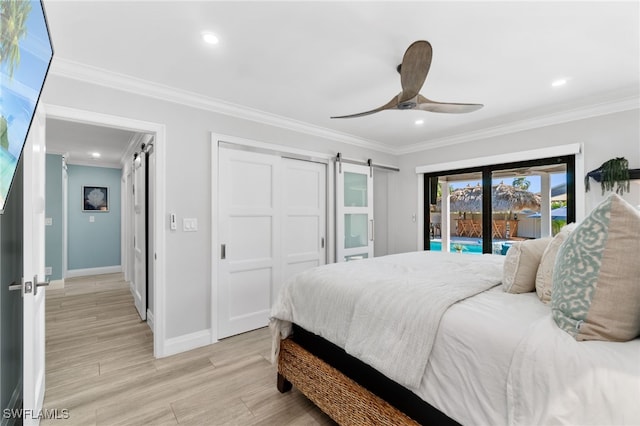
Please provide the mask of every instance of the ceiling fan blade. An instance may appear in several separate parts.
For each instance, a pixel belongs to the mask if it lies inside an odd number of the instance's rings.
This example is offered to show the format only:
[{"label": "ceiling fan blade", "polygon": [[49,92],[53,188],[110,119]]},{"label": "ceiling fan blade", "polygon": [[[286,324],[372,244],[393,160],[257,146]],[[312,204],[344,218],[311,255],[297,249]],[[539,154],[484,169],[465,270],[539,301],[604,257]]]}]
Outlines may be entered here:
[{"label": "ceiling fan blade", "polygon": [[398,103],[399,94],[398,96],[394,96],[394,98],[386,104],[373,110],[368,111],[355,114],[348,115],[342,116],[336,116],[330,117],[331,119],[352,118],[360,117],[376,113],[384,110],[397,108],[399,101]]},{"label": "ceiling fan blade", "polygon": [[432,59],[432,47],[430,43],[424,40],[420,40],[413,43],[408,47],[404,55],[400,69],[402,92],[399,98],[399,102],[403,102],[413,98],[418,94],[422,87],[429,71]]},{"label": "ceiling fan blade", "polygon": [[483,107],[483,104],[455,103],[450,103],[436,102],[428,99],[421,95],[417,96],[418,103],[415,109],[432,112],[441,113],[467,113],[475,111]]}]

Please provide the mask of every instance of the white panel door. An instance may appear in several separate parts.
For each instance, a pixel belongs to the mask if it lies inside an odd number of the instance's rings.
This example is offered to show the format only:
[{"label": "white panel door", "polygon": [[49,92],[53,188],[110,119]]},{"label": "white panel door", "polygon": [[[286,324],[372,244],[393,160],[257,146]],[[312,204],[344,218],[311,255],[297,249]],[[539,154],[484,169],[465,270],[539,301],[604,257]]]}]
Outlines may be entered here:
[{"label": "white panel door", "polygon": [[309,268],[321,265],[326,263],[326,164],[289,159],[283,159],[283,188],[282,249],[283,271],[282,279],[277,283],[277,290],[280,284],[293,275]]},{"label": "white panel door", "polygon": [[133,181],[134,230],[134,239],[133,243],[134,249],[134,271],[132,285],[132,291],[136,308],[142,320],[146,320],[146,217],[146,177],[145,173],[146,165],[146,156],[144,152],[141,152],[134,162]]},{"label": "white panel door", "polygon": [[250,152],[219,148],[219,239],[220,243],[218,277],[218,337],[222,338],[266,326],[275,290],[274,285],[280,278],[279,246],[281,203],[280,157]]},{"label": "white panel door", "polygon": [[340,262],[374,257],[374,228],[373,205],[373,179],[370,167],[344,163],[336,166],[336,260]]},{"label": "white panel door", "polygon": [[40,422],[37,417],[43,405],[45,389],[45,292],[44,286],[48,284],[39,281],[44,278],[45,224],[45,120],[43,112],[38,109],[33,119],[23,152],[24,186],[23,209],[24,218],[23,227],[23,269],[24,279],[27,284],[23,289],[24,293],[23,301],[24,305],[23,342],[24,347],[23,362],[23,407],[26,413],[35,413],[23,417],[24,425],[36,425]]}]

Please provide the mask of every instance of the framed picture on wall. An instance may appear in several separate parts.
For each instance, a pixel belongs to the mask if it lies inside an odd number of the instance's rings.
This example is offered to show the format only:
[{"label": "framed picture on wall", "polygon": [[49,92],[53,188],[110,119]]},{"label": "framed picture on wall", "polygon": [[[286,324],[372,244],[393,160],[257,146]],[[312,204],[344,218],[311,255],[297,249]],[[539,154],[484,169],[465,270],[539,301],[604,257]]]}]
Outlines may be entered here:
[{"label": "framed picture on wall", "polygon": [[100,212],[109,212],[109,189],[105,186],[82,186],[83,205],[82,208],[83,211]]}]

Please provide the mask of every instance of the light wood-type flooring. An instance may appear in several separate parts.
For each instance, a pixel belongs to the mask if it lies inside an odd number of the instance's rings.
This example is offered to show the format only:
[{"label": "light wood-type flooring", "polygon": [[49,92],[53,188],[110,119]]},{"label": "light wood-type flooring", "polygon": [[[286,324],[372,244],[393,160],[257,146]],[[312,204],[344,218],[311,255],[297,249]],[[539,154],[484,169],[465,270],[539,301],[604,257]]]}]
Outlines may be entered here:
[{"label": "light wood-type flooring", "polygon": [[127,282],[123,281],[120,273],[65,280],[65,289],[48,290],[46,302],[46,382],[45,409],[68,410],[69,419],[43,420],[41,425],[176,425],[334,425],[332,421],[295,389],[281,395],[276,388],[276,368],[270,361],[271,338],[267,328],[224,339],[219,343],[162,359],[153,359],[153,335],[146,323],[139,320]]}]

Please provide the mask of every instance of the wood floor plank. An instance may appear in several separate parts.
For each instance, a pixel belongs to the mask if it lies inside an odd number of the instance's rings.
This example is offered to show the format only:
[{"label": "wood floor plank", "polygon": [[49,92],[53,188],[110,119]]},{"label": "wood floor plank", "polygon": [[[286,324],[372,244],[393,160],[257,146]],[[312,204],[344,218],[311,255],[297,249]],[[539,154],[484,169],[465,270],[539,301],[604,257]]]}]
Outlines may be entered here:
[{"label": "wood floor plank", "polygon": [[135,308],[128,283],[122,279],[122,274],[109,274],[102,276],[82,277],[65,280],[65,288],[47,292],[46,349],[46,389],[44,409],[68,409],[70,418],[65,420],[43,420],[41,424],[69,426],[136,425],[335,425],[330,419],[296,390],[281,395],[275,388],[276,368],[270,361],[271,337],[269,330],[265,328],[224,339],[217,343],[162,359],[153,358],[153,335],[147,324],[141,321]]}]

